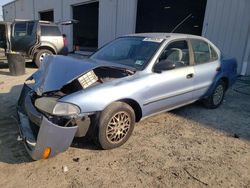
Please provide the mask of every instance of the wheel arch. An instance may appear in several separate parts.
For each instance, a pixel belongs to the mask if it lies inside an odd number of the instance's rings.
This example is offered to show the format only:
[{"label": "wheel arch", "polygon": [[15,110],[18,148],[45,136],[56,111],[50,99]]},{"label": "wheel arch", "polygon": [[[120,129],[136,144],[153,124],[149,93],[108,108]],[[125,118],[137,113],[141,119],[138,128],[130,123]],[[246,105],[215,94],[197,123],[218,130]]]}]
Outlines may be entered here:
[{"label": "wheel arch", "polygon": [[36,49],[35,54],[35,55],[41,50],[48,50],[52,52],[54,54],[56,54],[56,50],[53,48],[49,46],[40,46],[40,47]]},{"label": "wheel arch", "polygon": [[225,89],[226,91],[229,87],[229,79],[226,77],[222,77],[222,78],[218,80],[219,82],[221,79],[221,82],[222,80],[225,85]]},{"label": "wheel arch", "polygon": [[122,102],[127,104],[132,107],[132,108],[134,111],[136,119],[136,122],[139,122],[141,120],[142,116],[142,111],[141,107],[138,102],[132,99],[126,98],[127,99],[122,99],[115,102]]},{"label": "wheel arch", "polygon": [[217,76],[213,83],[208,90],[204,95],[202,98],[206,98],[210,96],[213,91],[218,83],[221,81],[223,81],[223,82],[225,85],[225,92],[229,87],[229,79],[224,75],[222,76]]}]

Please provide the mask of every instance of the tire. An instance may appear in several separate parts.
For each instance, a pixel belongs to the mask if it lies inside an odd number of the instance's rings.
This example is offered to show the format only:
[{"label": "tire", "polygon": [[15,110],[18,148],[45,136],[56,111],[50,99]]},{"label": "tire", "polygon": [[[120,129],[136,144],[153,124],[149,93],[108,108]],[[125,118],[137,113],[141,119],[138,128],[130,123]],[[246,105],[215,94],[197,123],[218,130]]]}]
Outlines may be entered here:
[{"label": "tire", "polygon": [[39,67],[40,67],[41,63],[42,63],[44,58],[45,58],[45,56],[49,55],[53,55],[53,52],[49,50],[44,49],[40,49],[42,50],[39,50],[36,54],[34,59],[35,61],[36,66]]},{"label": "tire", "polygon": [[98,126],[96,134],[96,140],[95,140],[102,149],[112,149],[118,147],[122,145],[128,140],[132,133],[134,128],[135,120],[135,115],[134,111],[131,106],[125,103],[120,102],[117,102],[113,103],[109,106],[101,113],[97,126]]},{"label": "tire", "polygon": [[225,92],[226,90],[225,84],[222,80],[218,82],[215,87],[212,93],[208,98],[204,99],[204,101],[203,102],[206,107],[210,109],[214,109],[220,106],[224,99]]}]

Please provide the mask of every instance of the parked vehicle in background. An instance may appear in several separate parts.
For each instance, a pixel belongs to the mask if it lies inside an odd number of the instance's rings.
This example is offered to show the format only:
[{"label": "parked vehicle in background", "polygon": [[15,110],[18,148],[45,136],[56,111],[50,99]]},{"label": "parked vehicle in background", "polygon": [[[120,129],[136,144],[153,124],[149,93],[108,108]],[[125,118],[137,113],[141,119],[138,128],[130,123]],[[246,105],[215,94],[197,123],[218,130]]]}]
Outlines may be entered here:
[{"label": "parked vehicle in background", "polygon": [[18,105],[19,123],[21,136],[31,157],[36,160],[51,157],[67,149],[70,145],[74,137],[83,137],[89,132],[95,142],[103,149],[112,149],[120,146],[128,140],[134,130],[134,124],[142,119],[160,112],[167,111],[201,100],[209,108],[217,108],[222,102],[226,91],[237,79],[237,63],[235,59],[225,59],[218,48],[208,40],[202,37],[190,35],[166,33],[150,33],[146,34],[137,34],[121,37],[108,44],[92,55],[89,59],[79,60],[68,57],[56,56],[49,56],[36,73],[27,80],[33,80],[34,84],[24,84]]},{"label": "parked vehicle in background", "polygon": [[[34,61],[39,68],[44,59],[48,55],[56,54],[67,55],[68,53],[68,49],[66,45],[65,40],[63,37],[58,25],[50,22],[44,21],[16,21],[12,22],[0,22],[0,48],[6,52],[11,51],[16,51],[22,53],[26,58]],[[3,59],[4,57],[0,58]]]}]

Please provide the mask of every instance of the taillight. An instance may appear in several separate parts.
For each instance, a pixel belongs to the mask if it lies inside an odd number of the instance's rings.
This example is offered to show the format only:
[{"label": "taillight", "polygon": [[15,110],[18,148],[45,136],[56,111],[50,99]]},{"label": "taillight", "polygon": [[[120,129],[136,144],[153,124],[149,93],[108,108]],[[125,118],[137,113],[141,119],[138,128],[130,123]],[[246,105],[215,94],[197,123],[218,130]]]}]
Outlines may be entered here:
[{"label": "taillight", "polygon": [[63,37],[63,41],[65,48],[68,44],[68,42],[66,37]]},{"label": "taillight", "polygon": [[67,38],[66,34],[62,34],[64,46],[65,48],[68,44]]}]

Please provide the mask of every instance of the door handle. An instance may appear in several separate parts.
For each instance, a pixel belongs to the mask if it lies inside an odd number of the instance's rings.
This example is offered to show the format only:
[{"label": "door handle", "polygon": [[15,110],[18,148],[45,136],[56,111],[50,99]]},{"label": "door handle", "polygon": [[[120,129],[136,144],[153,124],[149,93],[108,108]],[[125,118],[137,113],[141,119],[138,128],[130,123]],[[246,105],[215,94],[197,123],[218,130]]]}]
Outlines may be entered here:
[{"label": "door handle", "polygon": [[185,77],[188,79],[189,79],[193,78],[194,74],[192,73],[189,74]]}]

